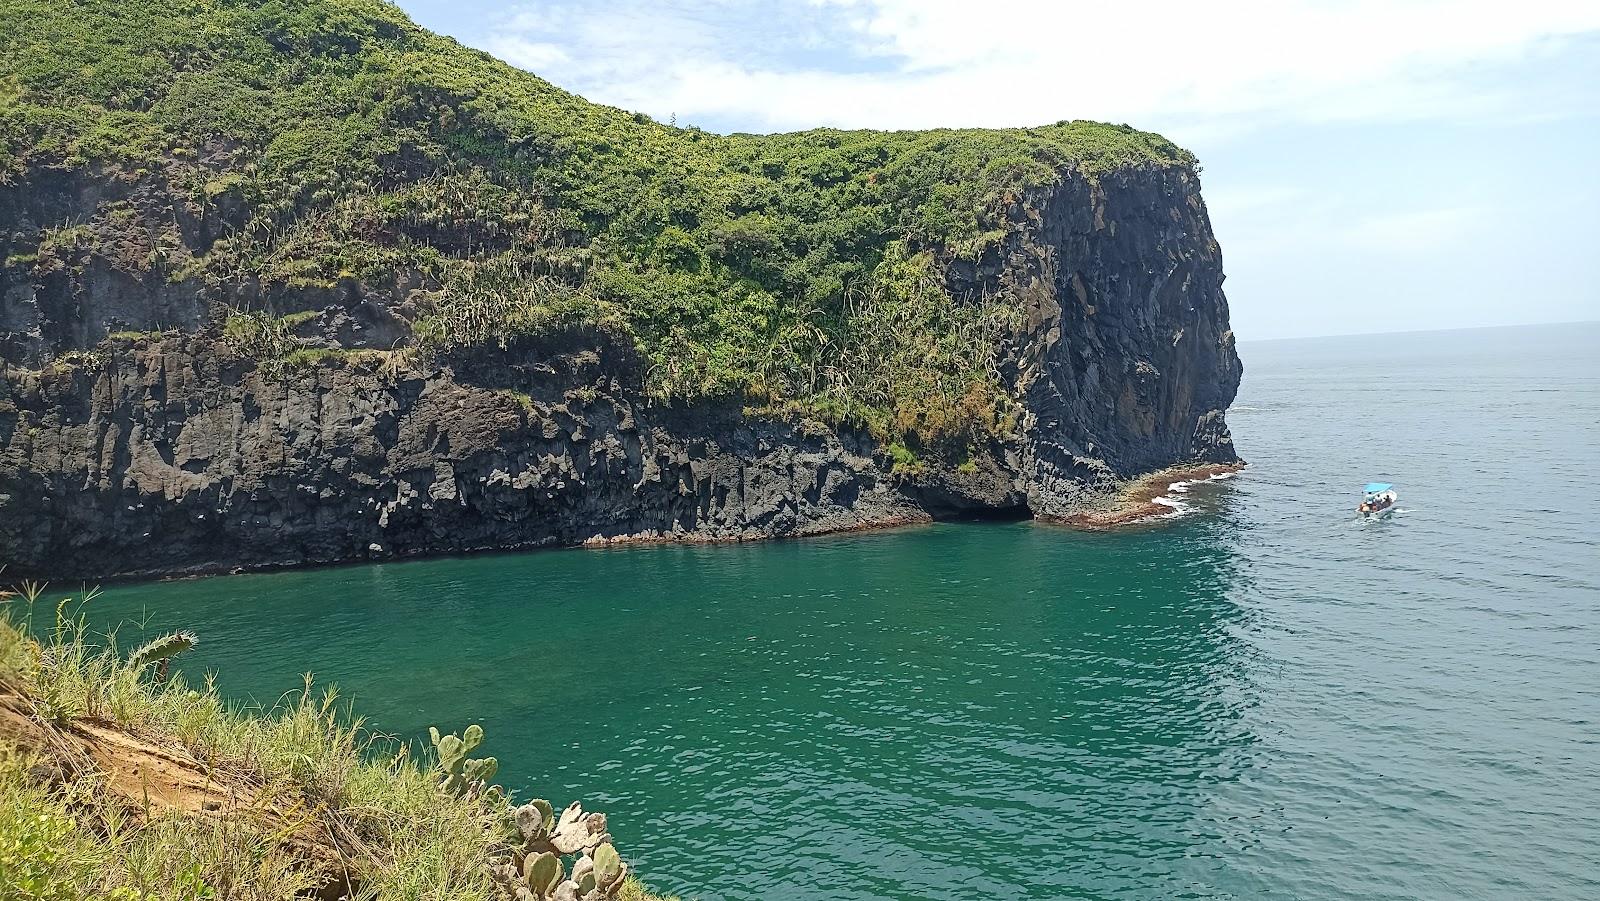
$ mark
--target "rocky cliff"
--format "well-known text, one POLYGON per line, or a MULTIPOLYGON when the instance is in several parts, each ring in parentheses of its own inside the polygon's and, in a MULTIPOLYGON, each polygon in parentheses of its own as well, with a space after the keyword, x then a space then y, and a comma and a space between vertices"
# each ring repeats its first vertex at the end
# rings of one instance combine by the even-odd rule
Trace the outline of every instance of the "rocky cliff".
MULTIPOLYGON (((0 312, 9 351, 0 380, 0 552, 11 576, 100 577, 639 539, 737 540, 810 534, 954 516, 1065 515, 1120 479, 1177 463, 1235 459, 1223 416, 1241 375, 1228 323, 1219 256, 1193 176, 1170 170, 1131 170, 1096 180, 1071 177, 1012 206, 1014 237, 978 262, 943 262, 954 292, 996 291, 1025 312, 1002 354, 1005 383, 1021 407, 1015 430, 957 467, 901 467, 869 435, 796 417, 747 416, 737 403, 663 404, 645 398, 639 354, 600 332, 580 328, 498 349, 396 368, 386 353, 332 353, 276 370, 229 353, 196 288, 144 282, 94 257, 66 274, 8 266, 0 312)), ((383 330, 385 298, 351 292, 315 312, 329 334, 383 330)), ((26 187, 10 191, 6 229, 39 228, 50 210, 18 211, 18 195, 45 196, 26 187)))
POLYGON ((628 540, 747 540, 963 516, 1065 516, 1134 475, 1177 464, 1234 460, 1224 416, 1240 379, 1216 247, 1192 157, 1157 136, 1088 122, 1005 131, 714 136, 594 105, 422 30, 380 0, 311 0, 195 7, 170 0, 92 0, 73 10, 29 0, 0 0, 20 40, 0 63, 0 115, 0 558, 8 577, 97 578, 628 540))

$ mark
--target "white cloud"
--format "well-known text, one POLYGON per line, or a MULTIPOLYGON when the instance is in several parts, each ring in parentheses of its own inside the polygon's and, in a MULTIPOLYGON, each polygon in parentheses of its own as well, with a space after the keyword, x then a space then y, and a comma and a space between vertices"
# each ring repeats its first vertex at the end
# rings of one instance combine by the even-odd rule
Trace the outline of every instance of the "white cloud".
POLYGON ((1267 120, 1368 120, 1509 115, 1547 116, 1600 106, 1595 89, 1559 90, 1504 73, 1577 57, 1589 76, 1600 72, 1587 50, 1600 43, 1600 1, 1579 0, 1242 0, 1204 4, 1186 0, 1145 0, 1137 5, 1019 0, 974 5, 968 0, 680 0, 670 3, 624 0, 599 7, 558 0, 522 6, 477 44, 595 100, 683 121, 711 120, 761 130, 830 125, 862 128, 1032 124, 1066 118, 1093 118, 1227 133, 1267 120))

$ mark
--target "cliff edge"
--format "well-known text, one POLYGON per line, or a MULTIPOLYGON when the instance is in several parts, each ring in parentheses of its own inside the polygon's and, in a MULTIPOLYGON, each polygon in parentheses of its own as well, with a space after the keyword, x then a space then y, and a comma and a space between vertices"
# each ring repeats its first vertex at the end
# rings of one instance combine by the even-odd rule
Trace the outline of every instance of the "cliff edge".
POLYGON ((712 136, 592 104, 421 29, 385 3, 350 0, 189 8, 163 0, 89 4, 72 14, 29 0, 0 0, 26 38, 0 74, 15 90, 0 115, 0 557, 12 577, 95 578, 629 540, 747 540, 964 516, 1066 516, 1136 475, 1177 464, 1236 460, 1224 418, 1241 374, 1194 158, 1152 134, 1086 122, 1007 131, 712 136), (210 27, 175 27, 195 13, 210 27))

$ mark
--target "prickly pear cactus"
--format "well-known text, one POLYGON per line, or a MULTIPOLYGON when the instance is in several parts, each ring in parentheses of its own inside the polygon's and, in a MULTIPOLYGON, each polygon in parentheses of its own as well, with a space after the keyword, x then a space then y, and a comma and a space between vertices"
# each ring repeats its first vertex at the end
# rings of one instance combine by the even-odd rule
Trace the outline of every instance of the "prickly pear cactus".
POLYGON ((155 639, 133 651, 128 657, 127 664, 129 668, 137 670, 152 663, 159 663, 191 649, 199 642, 194 632, 186 630, 181 630, 155 639))
POLYGON ((627 868, 611 843, 605 815, 601 813, 584 813, 580 803, 572 803, 558 817, 547 800, 535 799, 512 810, 512 816, 523 843, 514 854, 522 860, 521 870, 507 864, 495 869, 495 875, 506 895, 515 901, 609 901, 616 898, 626 878, 627 868), (570 873, 563 878, 563 859, 573 857, 570 873))
MULTIPOLYGON (((551 803, 543 799, 534 799, 509 810, 509 820, 521 845, 512 842, 508 854, 489 868, 503 898, 513 901, 613 901, 625 883, 628 869, 612 844, 605 814, 596 812, 585 813, 580 803, 572 803, 557 815, 551 803)), ((488 785, 498 769, 495 757, 476 759, 468 756, 482 744, 485 735, 478 725, 469 726, 461 735, 442 735, 436 727, 429 730, 442 776, 440 788, 460 798, 498 796, 501 787, 488 785)))
POLYGON ((542 799, 534 799, 529 802, 516 808, 512 811, 516 826, 527 847, 541 846, 547 841, 550 831, 556 823, 551 803, 542 799))
POLYGON ((564 869, 561 859, 552 853, 546 852, 525 859, 523 867, 523 875, 526 886, 535 896, 541 898, 548 897, 563 879, 564 869))
POLYGON ((595 887, 605 897, 613 897, 626 877, 628 867, 621 860, 613 845, 607 843, 598 846, 593 854, 595 887))
POLYGON ((128 667, 137 672, 153 663, 156 667, 155 678, 157 682, 165 682, 169 676, 171 660, 177 655, 193 648, 198 642, 198 638, 192 631, 182 630, 152 640, 131 653, 127 662, 128 667))
POLYGON ((441 783, 443 789, 459 797, 484 794, 491 791, 489 783, 498 771, 497 759, 493 757, 473 759, 467 756, 482 743, 484 735, 480 725, 471 725, 459 737, 454 734, 441 735, 436 727, 430 727, 430 737, 436 752, 443 777, 441 783))

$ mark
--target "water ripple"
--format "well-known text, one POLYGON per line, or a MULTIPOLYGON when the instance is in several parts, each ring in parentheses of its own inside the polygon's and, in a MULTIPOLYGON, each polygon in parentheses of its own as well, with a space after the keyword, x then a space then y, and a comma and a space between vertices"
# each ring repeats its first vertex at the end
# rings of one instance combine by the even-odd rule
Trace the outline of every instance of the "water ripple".
POLYGON ((944 526, 757 546, 537 553, 119 587, 99 601, 102 623, 150 610, 148 630, 194 626, 206 638, 185 667, 219 670, 225 691, 271 701, 307 668, 341 683, 378 727, 404 735, 480 720, 513 788, 608 810, 621 847, 658 888, 714 899, 1036 898, 1600 898, 1600 491, 1593 482, 1596 421, 1600 423, 1600 328, 1246 346, 1247 383, 1230 420, 1253 465, 1242 477, 1184 493, 1203 514, 1151 532, 1090 536, 1026 524, 944 526), (1376 476, 1398 482, 1406 514, 1368 527, 1353 520, 1351 489, 1376 476))

